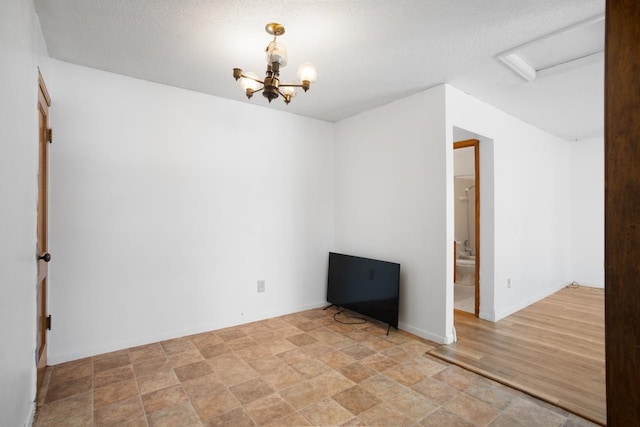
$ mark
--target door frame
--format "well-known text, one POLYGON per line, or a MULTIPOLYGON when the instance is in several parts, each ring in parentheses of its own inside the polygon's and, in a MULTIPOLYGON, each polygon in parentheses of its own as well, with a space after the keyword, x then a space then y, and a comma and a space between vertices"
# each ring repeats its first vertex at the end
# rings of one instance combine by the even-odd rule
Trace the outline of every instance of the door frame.
POLYGON ((605 56, 605 130, 604 134, 605 192, 605 329, 607 425, 612 426, 623 426, 636 424, 640 413, 640 383, 637 378, 640 367, 639 352, 640 330, 637 326, 640 310, 640 287, 638 283, 638 259, 640 255, 640 228, 637 223, 640 211, 640 198, 637 191, 640 180, 640 172, 637 166, 640 159, 638 144, 640 137, 639 105, 640 87, 637 71, 640 66, 640 59, 637 54, 637 41, 640 37, 640 28, 637 24, 640 17, 640 8, 634 0, 606 0, 605 56))
MULTIPOLYGON (((480 174, 479 151, 479 139, 469 139, 460 141, 454 142, 453 146, 454 150, 462 148, 474 147, 475 191, 475 231, 474 235, 475 239, 475 248, 474 246, 476 256, 475 263, 475 281, 474 279, 475 290, 474 313, 476 317, 479 317, 480 297, 480 228, 480 174)), ((454 256, 454 272, 455 270, 455 258, 454 256)), ((457 251, 455 255, 457 258, 457 251)))

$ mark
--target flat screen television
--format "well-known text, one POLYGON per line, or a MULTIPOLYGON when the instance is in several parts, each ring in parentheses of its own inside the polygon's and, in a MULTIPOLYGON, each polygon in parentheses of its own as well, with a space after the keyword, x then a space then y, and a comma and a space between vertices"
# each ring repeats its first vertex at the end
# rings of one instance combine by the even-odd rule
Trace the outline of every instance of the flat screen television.
POLYGON ((329 257, 327 301, 333 305, 347 309, 386 323, 391 327, 398 329, 400 264, 396 263, 330 252, 329 257))

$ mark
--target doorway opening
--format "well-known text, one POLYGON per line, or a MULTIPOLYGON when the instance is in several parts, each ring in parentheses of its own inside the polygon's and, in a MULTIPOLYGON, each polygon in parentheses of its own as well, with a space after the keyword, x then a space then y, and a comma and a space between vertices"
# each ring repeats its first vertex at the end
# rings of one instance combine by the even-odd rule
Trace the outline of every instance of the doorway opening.
POLYGON ((471 139, 454 142, 454 194, 455 236, 454 249, 455 253, 454 278, 454 310, 472 313, 477 317, 479 316, 479 294, 480 236, 480 194, 479 171, 479 139, 471 139))

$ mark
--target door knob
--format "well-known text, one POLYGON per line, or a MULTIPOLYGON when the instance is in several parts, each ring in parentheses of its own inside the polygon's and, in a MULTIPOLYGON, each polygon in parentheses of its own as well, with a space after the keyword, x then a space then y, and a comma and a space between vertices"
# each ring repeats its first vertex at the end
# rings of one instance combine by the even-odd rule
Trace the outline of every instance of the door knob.
POLYGON ((38 260, 43 260, 48 263, 51 259, 51 255, 49 253, 45 253, 39 256, 38 255, 38 260))

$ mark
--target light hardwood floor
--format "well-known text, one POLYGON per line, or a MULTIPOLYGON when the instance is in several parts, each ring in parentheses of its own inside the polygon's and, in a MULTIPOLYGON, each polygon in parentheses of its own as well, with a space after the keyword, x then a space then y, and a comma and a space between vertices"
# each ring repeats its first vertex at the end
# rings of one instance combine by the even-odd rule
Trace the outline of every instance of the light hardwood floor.
POLYGON ((471 313, 455 312, 455 325, 458 339, 456 343, 432 350, 430 354, 520 390, 600 424, 606 424, 605 363, 604 340, 604 290, 584 287, 568 287, 510 316, 495 323, 476 318, 471 313))

